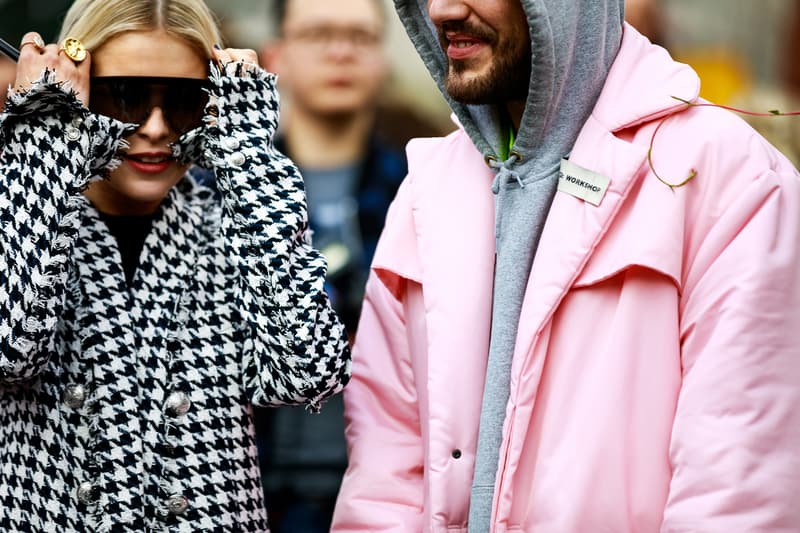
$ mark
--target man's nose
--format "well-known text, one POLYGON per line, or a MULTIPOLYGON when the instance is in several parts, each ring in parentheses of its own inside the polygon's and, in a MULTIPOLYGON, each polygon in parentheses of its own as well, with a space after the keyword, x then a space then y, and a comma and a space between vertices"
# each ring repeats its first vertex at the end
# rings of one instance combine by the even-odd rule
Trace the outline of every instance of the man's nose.
POLYGON ((462 0, 428 0, 428 12, 432 22, 437 26, 447 21, 464 20, 470 16, 471 9, 468 3, 462 0))
POLYGON ((324 51, 330 56, 337 59, 342 59, 352 57, 357 54, 357 46, 352 37, 345 35, 337 35, 330 39, 330 40, 324 51))

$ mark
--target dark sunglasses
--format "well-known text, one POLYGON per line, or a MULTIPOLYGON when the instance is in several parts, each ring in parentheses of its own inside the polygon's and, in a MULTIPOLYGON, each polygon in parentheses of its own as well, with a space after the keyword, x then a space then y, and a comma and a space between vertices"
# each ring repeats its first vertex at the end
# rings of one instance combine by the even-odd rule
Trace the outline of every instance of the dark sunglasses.
POLYGON ((90 81, 90 101, 89 106, 92 111, 127 123, 144 124, 155 107, 159 107, 172 131, 180 135, 201 125, 205 106, 208 100, 209 81, 203 79, 181 78, 112 76, 113 77, 92 77, 90 81))

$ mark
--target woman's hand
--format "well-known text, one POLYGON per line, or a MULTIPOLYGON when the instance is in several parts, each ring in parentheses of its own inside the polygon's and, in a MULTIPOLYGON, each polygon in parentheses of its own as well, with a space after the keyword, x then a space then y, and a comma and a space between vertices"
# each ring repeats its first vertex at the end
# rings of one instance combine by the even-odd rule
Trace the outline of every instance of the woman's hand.
POLYGON ((240 49, 228 48, 223 50, 217 48, 213 51, 218 62, 222 63, 241 62, 258 66, 258 58, 256 52, 251 49, 240 49))
POLYGON ((74 62, 55 44, 44 45, 41 36, 35 32, 29 32, 23 37, 20 47, 20 56, 18 61, 16 81, 14 87, 16 91, 24 91, 30 88, 31 84, 39 78, 45 68, 55 71, 57 81, 69 83, 71 88, 77 93, 77 97, 84 105, 88 105, 91 58, 88 52, 85 59, 78 63, 74 62))

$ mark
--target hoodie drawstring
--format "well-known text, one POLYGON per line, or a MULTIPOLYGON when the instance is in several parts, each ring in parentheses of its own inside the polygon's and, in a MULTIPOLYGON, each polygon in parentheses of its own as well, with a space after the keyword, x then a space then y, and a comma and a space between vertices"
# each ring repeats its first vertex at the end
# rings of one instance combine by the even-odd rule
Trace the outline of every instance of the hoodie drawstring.
POLYGON ((490 159, 487 161, 489 166, 497 171, 497 174, 492 184, 492 191, 495 195, 499 193, 501 183, 507 182, 513 179, 519 184, 520 188, 526 188, 519 173, 511 169, 511 166, 519 160, 518 154, 512 153, 505 161, 501 162, 494 159, 490 159))

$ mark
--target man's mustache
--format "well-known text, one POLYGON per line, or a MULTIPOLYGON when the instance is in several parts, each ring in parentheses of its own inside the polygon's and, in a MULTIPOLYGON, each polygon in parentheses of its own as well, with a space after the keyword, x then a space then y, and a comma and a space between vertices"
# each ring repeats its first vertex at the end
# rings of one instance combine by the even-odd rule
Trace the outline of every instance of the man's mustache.
POLYGON ((481 26, 465 21, 447 21, 438 26, 437 29, 440 42, 443 48, 446 49, 450 41, 446 38, 446 33, 450 32, 464 34, 486 42, 491 44, 495 42, 497 37, 497 33, 489 28, 481 26))

